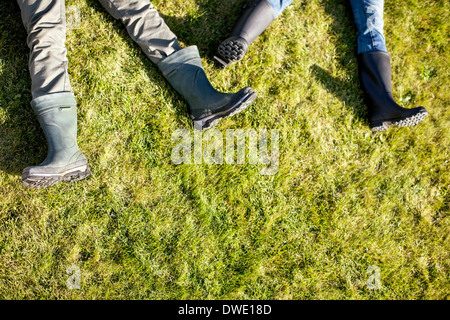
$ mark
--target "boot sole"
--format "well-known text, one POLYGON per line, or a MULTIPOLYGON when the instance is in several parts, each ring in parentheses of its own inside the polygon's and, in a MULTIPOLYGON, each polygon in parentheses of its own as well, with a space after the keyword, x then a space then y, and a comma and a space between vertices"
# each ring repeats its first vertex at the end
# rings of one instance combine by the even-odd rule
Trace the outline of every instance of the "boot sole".
POLYGON ((57 173, 49 173, 37 175, 31 175, 25 171, 22 176, 22 181, 25 186, 36 189, 39 189, 51 186, 63 181, 68 183, 78 181, 83 179, 91 175, 91 171, 88 164, 79 166, 57 173))
POLYGON ((372 133, 373 132, 378 132, 387 130, 390 126, 405 127, 409 126, 413 126, 418 124, 429 114, 426 112, 421 112, 409 117, 401 119, 378 121, 371 124, 372 133))
POLYGON ((231 39, 232 40, 227 40, 223 42, 219 45, 217 50, 218 54, 214 56, 214 60, 221 66, 224 68, 234 62, 241 60, 244 56, 246 52, 246 48, 244 44, 240 41, 235 40, 231 39))
POLYGON ((238 100, 236 104, 232 106, 228 109, 211 115, 207 117, 197 120, 193 120, 194 129, 201 131, 211 128, 217 125, 222 119, 233 116, 241 112, 247 108, 255 99, 257 96, 257 92, 251 91, 245 95, 239 100, 238 100))

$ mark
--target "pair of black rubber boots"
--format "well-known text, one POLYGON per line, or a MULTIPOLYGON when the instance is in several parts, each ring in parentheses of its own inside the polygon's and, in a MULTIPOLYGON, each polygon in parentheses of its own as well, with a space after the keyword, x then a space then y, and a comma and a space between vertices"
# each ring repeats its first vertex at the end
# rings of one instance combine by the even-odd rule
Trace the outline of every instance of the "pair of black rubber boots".
MULTIPOLYGON (((384 131, 390 126, 399 126, 399 127, 416 125, 427 116, 427 112, 424 107, 419 107, 411 109, 402 108, 395 102, 392 95, 391 78, 391 70, 390 57, 388 53, 380 51, 362 53, 358 55, 359 77, 362 90, 363 90, 365 102, 368 108, 369 125, 373 131, 384 131)), ((234 27, 229 38, 222 42, 218 47, 217 53, 214 58, 217 63, 224 68, 234 62, 242 59, 247 51, 250 45, 276 18, 273 9, 266 0, 253 0, 244 10, 234 27)))

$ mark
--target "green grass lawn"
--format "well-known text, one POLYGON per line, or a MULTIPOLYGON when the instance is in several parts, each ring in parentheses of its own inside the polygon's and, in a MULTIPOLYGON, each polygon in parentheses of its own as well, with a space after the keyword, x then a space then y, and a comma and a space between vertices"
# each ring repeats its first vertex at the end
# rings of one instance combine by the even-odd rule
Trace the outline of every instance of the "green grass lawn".
POLYGON ((450 172, 449 49, 449 2, 444 0, 385 1, 385 34, 392 59, 393 95, 403 107, 425 106, 430 114, 418 127, 396 128, 377 134, 370 132, 357 76, 356 33, 348 0, 296 0, 251 47, 243 60, 222 71, 211 62, 217 44, 229 34, 245 0, 154 0, 154 4, 184 46, 198 45, 207 75, 216 89, 230 93, 248 85, 258 92, 258 98, 245 112, 221 122, 217 129, 277 129, 280 133, 279 171, 274 175, 260 175, 261 165, 243 164, 173 164, 170 150, 177 144, 170 138, 176 129, 192 129, 185 103, 130 38, 122 25, 110 17, 96 0, 68 0, 65 4, 79 7, 82 16, 78 28, 68 30, 67 43, 71 82, 79 105, 78 144, 88 158, 93 174, 88 179, 70 184, 62 183, 48 189, 32 190, 21 185, 21 172, 26 166, 39 164, 46 156, 46 141, 30 106, 31 95, 26 37, 16 0, 0 1, 0 299, 450 299, 450 239, 449 194, 450 172), (77 266, 81 272, 81 289, 69 289, 66 284, 69 266, 77 266), (380 268, 381 288, 368 288, 369 265, 380 268))

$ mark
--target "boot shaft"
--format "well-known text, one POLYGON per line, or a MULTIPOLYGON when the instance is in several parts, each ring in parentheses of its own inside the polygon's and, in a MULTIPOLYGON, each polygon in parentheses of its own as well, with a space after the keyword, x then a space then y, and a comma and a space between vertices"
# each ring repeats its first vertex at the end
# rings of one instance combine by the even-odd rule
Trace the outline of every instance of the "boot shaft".
POLYGON ((196 46, 191 46, 178 51, 161 61, 157 65, 163 75, 177 92, 179 93, 184 97, 190 95, 195 88, 195 81, 199 72, 204 72, 198 50, 196 46))
POLYGON ((31 103, 32 107, 44 132, 48 146, 48 155, 43 164, 64 162, 73 160, 72 158, 78 152, 77 137, 77 109, 75 97, 72 92, 63 92, 61 93, 50 94, 34 99, 31 103))
POLYGON ((378 91, 392 93, 391 76, 391 69, 390 56, 388 53, 381 51, 377 51, 373 52, 369 52, 358 54, 358 67, 359 77, 363 90, 369 92, 378 91))
POLYGON ((170 56, 162 60, 158 65, 164 76, 175 90, 183 96, 188 103, 190 114, 196 118, 202 115, 208 115, 217 108, 226 104, 231 97, 231 95, 219 92, 215 90, 207 78, 202 65, 198 50, 196 46, 191 46, 176 52, 170 56))
POLYGON ((236 22, 230 35, 230 37, 236 36, 245 39, 249 45, 276 19, 276 15, 272 7, 267 0, 253 0, 245 7, 240 17, 237 22, 236 22))

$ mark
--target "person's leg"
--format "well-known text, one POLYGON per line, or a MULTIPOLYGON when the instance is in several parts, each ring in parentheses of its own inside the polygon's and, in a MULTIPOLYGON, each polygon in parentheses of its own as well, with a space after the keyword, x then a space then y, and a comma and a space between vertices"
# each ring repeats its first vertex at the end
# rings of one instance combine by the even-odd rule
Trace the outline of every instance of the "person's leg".
POLYGON ((370 126, 373 131, 381 131, 385 130, 390 126, 407 126, 416 125, 427 116, 427 111, 422 107, 407 109, 401 107, 394 101, 392 93, 390 56, 387 51, 383 28, 384 24, 383 20, 384 0, 350 0, 358 33, 357 43, 358 47, 358 70, 360 82, 363 91, 366 104, 368 108, 370 126))
POLYGON ((216 54, 214 58, 218 65, 225 68, 231 63, 242 59, 246 53, 251 43, 270 25, 287 6, 291 4, 293 0, 252 0, 244 9, 240 17, 234 26, 230 36, 225 40, 219 44, 216 54))
POLYGON ((216 125, 223 118, 231 116, 245 109, 256 97, 256 93, 250 88, 245 88, 234 94, 230 94, 218 92, 212 87, 205 74, 197 48, 193 46, 181 49, 176 37, 153 6, 148 0, 137 0, 133 1, 119 0, 99 0, 105 9, 115 18, 122 21, 131 37, 142 49, 149 59, 157 65, 173 88, 185 98, 189 107, 189 113, 196 129, 206 129, 216 125))
POLYGON ((121 0, 99 0, 102 5, 106 10, 110 14, 116 19, 120 20, 125 26, 132 40, 138 44, 150 60, 156 64, 164 58, 181 49, 176 36, 169 28, 158 12, 148 0, 137 0, 133 1, 121 0))
POLYGON ((67 70, 68 64, 65 43, 66 37, 64 11, 64 1, 57 0, 51 1, 43 1, 17 0, 21 10, 22 20, 28 35, 27 40, 27 44, 30 49, 29 64, 29 70, 32 82, 32 94, 33 98, 52 93, 61 92, 71 92, 69 77, 67 70))
POLYGON ((91 173, 86 159, 79 149, 77 143, 77 108, 75 98, 72 92, 67 70, 68 62, 66 55, 65 41, 66 37, 65 22, 65 7, 64 0, 47 0, 43 1, 25 0, 17 0, 21 11, 22 20, 28 34, 27 43, 30 49, 29 69, 32 83, 32 100, 31 105, 41 125, 48 143, 48 154, 44 162, 37 166, 25 168, 22 177, 24 185, 34 188, 41 188, 49 186, 61 181, 75 181, 86 177, 91 173))

